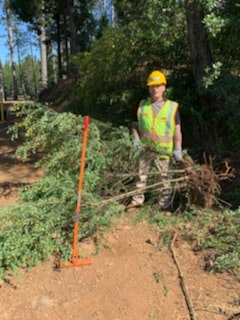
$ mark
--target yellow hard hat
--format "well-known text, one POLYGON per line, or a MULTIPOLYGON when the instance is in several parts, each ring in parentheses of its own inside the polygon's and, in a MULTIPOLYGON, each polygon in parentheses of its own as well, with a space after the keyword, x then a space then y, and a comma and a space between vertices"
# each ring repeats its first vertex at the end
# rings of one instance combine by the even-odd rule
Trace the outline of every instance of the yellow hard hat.
POLYGON ((148 77, 147 82, 147 86, 159 85, 162 84, 166 85, 167 83, 165 75, 161 72, 157 70, 153 70, 155 71, 152 71, 148 77))

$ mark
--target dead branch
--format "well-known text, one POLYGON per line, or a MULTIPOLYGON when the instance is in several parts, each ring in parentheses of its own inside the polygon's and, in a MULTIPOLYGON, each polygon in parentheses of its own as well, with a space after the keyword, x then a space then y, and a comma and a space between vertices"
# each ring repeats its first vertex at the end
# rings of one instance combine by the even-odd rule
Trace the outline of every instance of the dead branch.
POLYGON ((104 200, 97 204, 99 207, 99 205, 102 206, 107 204, 113 201, 118 201, 135 195, 140 194, 148 190, 161 191, 171 189, 173 189, 172 183, 177 183, 181 182, 181 184, 178 184, 178 189, 182 189, 187 187, 187 183, 183 183, 187 181, 188 177, 179 177, 179 178, 168 180, 169 184, 170 183, 169 187, 164 187, 162 182, 158 182, 147 186, 142 188, 138 188, 138 189, 127 192, 104 200))
POLYGON ((224 163, 226 168, 225 172, 221 173, 220 173, 217 175, 219 180, 224 180, 234 177, 233 170, 228 164, 225 160, 224 163))
MULTIPOLYGON (((113 178, 111 177, 118 178, 133 178, 138 176, 140 174, 137 172, 131 172, 129 173, 108 173, 108 175, 106 176, 113 178)), ((169 169, 168 172, 170 174, 174 173, 175 174, 184 174, 186 173, 186 169, 169 169)), ((162 173, 156 172, 151 174, 154 176, 156 176, 162 173)))
POLYGON ((211 306, 200 306, 195 308, 195 310, 211 312, 212 313, 222 314, 227 316, 231 316, 230 319, 233 319, 232 316, 239 315, 240 315, 239 309, 233 308, 227 306, 227 308, 225 305, 223 306, 209 305, 211 306))
MULTIPOLYGON (((216 203, 226 203, 218 197, 220 195, 221 191, 220 181, 232 178, 234 176, 233 171, 226 161, 222 164, 221 170, 214 168, 214 158, 210 157, 208 159, 204 156, 205 163, 201 165, 196 165, 190 157, 185 158, 181 163, 179 169, 173 170, 170 169, 169 173, 174 175, 174 178, 168 178, 169 187, 164 187, 161 181, 147 186, 143 188, 137 189, 104 199, 104 200, 97 204, 101 206, 105 205, 113 201, 118 201, 149 191, 151 192, 156 191, 162 191, 168 189, 183 191, 188 191, 188 203, 209 209, 216 203)), ((107 178, 114 179, 118 184, 118 179, 125 179, 125 182, 119 180, 119 185, 128 185, 130 180, 139 174, 133 172, 132 173, 118 174, 109 174, 107 178)), ((158 172, 154 174, 157 176, 158 172)))
POLYGON ((178 272, 180 281, 180 284, 185 298, 191 320, 196 320, 196 319, 193 307, 185 282, 181 268, 175 253, 174 244, 175 241, 177 237, 177 232, 175 232, 172 240, 170 244, 170 251, 172 255, 174 261, 177 267, 178 272))

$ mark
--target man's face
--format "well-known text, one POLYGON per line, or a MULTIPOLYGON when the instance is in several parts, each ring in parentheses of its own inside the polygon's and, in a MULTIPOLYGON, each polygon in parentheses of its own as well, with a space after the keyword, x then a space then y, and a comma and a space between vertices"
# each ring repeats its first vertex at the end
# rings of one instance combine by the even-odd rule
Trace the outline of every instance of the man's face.
POLYGON ((163 84, 159 84, 161 85, 157 85, 149 86, 149 92, 151 96, 152 101, 154 102, 162 100, 163 96, 164 91, 165 93, 166 86, 163 84))

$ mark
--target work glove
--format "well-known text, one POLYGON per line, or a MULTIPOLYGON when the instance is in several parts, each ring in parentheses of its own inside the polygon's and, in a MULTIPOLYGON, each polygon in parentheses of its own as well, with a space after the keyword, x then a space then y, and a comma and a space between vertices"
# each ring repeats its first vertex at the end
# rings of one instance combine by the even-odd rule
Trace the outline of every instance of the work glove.
POLYGON ((139 138, 134 138, 134 147, 137 151, 138 150, 141 148, 141 143, 139 138))
POLYGON ((173 155, 176 161, 181 161, 182 159, 182 150, 180 149, 175 149, 173 153, 173 155))

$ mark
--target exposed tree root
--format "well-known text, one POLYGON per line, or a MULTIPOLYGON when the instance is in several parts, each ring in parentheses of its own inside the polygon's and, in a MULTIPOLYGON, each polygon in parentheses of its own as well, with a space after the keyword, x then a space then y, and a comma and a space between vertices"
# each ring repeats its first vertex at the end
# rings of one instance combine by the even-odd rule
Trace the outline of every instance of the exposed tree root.
POLYGON ((184 164, 188 178, 187 182, 190 190, 191 200, 190 198, 191 203, 207 209, 211 208, 214 204, 218 202, 217 196, 220 196, 221 190, 220 181, 232 178, 234 176, 232 168, 230 168, 227 162, 224 162, 224 169, 222 165, 221 168, 214 165, 214 159, 211 157, 208 158, 204 155, 204 163, 197 167, 189 156, 186 160, 185 158, 184 164))

